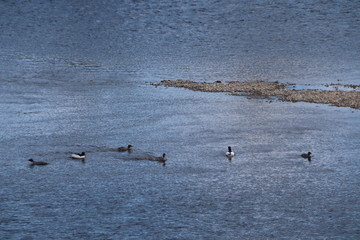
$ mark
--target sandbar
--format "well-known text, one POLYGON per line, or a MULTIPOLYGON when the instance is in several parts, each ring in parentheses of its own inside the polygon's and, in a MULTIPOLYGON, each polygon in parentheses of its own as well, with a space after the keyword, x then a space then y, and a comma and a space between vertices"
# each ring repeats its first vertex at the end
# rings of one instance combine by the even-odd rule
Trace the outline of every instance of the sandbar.
POLYGON ((249 82, 233 81, 225 83, 218 81, 212 83, 206 82, 197 82, 186 80, 164 80, 159 83, 152 85, 160 86, 184 88, 196 91, 209 92, 225 92, 233 94, 231 95, 248 96, 257 96, 266 98, 271 97, 275 97, 281 101, 294 102, 305 102, 323 104, 328 104, 339 107, 349 107, 355 109, 360 109, 360 93, 358 90, 360 89, 360 85, 346 85, 336 84, 336 85, 350 88, 353 89, 348 91, 338 90, 304 89, 293 89, 289 87, 295 84, 288 84, 277 82, 278 81, 272 82, 259 81, 249 82))

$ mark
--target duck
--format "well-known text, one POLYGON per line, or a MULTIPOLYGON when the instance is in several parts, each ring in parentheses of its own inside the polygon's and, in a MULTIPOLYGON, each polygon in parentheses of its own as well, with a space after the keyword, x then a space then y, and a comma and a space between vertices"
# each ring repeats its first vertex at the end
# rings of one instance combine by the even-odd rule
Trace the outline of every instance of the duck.
POLYGON ((312 153, 310 152, 306 153, 301 154, 302 159, 303 158, 307 158, 310 162, 311 161, 312 153))
POLYGON ((126 146, 128 147, 120 147, 116 149, 121 152, 130 151, 128 152, 132 151, 133 146, 131 145, 126 146))
POLYGON ((74 153, 70 156, 74 159, 84 160, 85 158, 85 152, 81 152, 83 153, 74 153))
POLYGON ((160 157, 154 157, 153 161, 154 159, 154 161, 165 162, 167 161, 167 158, 165 153, 162 153, 164 154, 160 157))
POLYGON ((31 162, 31 165, 46 165, 49 163, 42 161, 35 161, 32 159, 27 160, 31 162))
POLYGON ((235 154, 232 150, 230 146, 228 146, 228 151, 226 152, 226 156, 229 158, 234 157, 235 154))

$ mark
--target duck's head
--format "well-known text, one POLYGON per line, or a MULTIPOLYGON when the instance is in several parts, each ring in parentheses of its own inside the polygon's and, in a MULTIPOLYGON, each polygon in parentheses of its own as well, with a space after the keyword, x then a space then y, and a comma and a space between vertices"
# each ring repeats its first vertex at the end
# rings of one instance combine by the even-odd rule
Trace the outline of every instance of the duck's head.
POLYGON ((308 156, 311 157, 312 153, 310 152, 308 152, 308 156))
POLYGON ((85 154, 85 152, 83 152, 79 155, 84 156, 85 154))
POLYGON ((230 146, 228 146, 228 152, 232 152, 232 150, 230 146))
POLYGON ((132 145, 128 145, 128 149, 130 149, 134 147, 132 145))
POLYGON ((163 152, 163 160, 166 161, 167 159, 165 152, 164 154, 163 152))
POLYGON ((28 161, 33 162, 35 161, 32 159, 28 159, 28 161))

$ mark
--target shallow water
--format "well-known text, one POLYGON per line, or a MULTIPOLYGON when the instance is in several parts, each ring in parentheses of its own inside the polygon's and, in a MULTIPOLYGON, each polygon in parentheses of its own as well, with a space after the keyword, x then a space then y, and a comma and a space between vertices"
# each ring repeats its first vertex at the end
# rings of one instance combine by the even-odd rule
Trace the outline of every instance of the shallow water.
POLYGON ((359 83, 358 40, 358 14, 356 2, 344 1, 271 4, 267 1, 256 1, 246 4, 212 1, 208 4, 197 2, 178 2, 170 5, 165 2, 126 1, 121 4, 110 0, 107 6, 96 3, 69 5, 62 3, 2 3, 0 23, 4 32, 0 37, 3 48, 0 58, 0 124, 2 128, 0 135, 0 238, 5 239, 357 239, 360 235, 359 164, 360 146, 360 110, 305 103, 289 103, 227 95, 223 93, 205 93, 173 88, 155 87, 148 83, 164 79, 188 79, 196 81, 233 80, 276 80, 301 84, 359 83), (148 155, 159 156, 166 152, 169 159, 165 167, 156 162, 132 160, 148 155), (87 152, 86 162, 70 160, 71 152, 87 152), (110 149, 130 144, 135 145, 134 152, 115 152, 110 149), (28 158, 50 162, 47 166, 29 167, 28 158), (231 146, 237 155, 230 161, 224 156, 227 146, 231 146), (313 151, 312 163, 301 158, 300 153, 313 151))

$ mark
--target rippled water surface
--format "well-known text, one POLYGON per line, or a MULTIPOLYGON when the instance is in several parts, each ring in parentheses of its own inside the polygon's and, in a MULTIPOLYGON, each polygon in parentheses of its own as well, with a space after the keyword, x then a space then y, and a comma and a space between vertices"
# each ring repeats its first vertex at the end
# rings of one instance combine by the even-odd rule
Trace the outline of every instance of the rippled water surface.
POLYGON ((322 86, 326 84, 359 84, 360 4, 356 1, 291 1, 280 3, 269 1, 253 1, 246 3, 210 0, 206 1, 79 1, 75 2, 35 1, 0 1, 0 145, 0 239, 358 239, 360 235, 360 164, 360 110, 305 103, 288 103, 228 95, 223 93, 205 93, 173 88, 157 87, 150 84, 165 79, 183 79, 197 81, 259 80, 289 82, 304 86, 322 86), (159 156, 166 152, 168 160, 165 166, 158 162, 134 160, 148 156, 159 156), (88 154, 84 162, 69 159, 70 153, 84 151, 88 154), (50 162, 47 166, 29 167, 28 158, 50 162), (130 144, 135 145, 132 152, 116 152, 111 149, 130 144), (230 161, 224 156, 227 146, 231 146, 237 155, 230 161), (311 161, 301 158, 300 154, 310 151, 315 155, 311 161))

